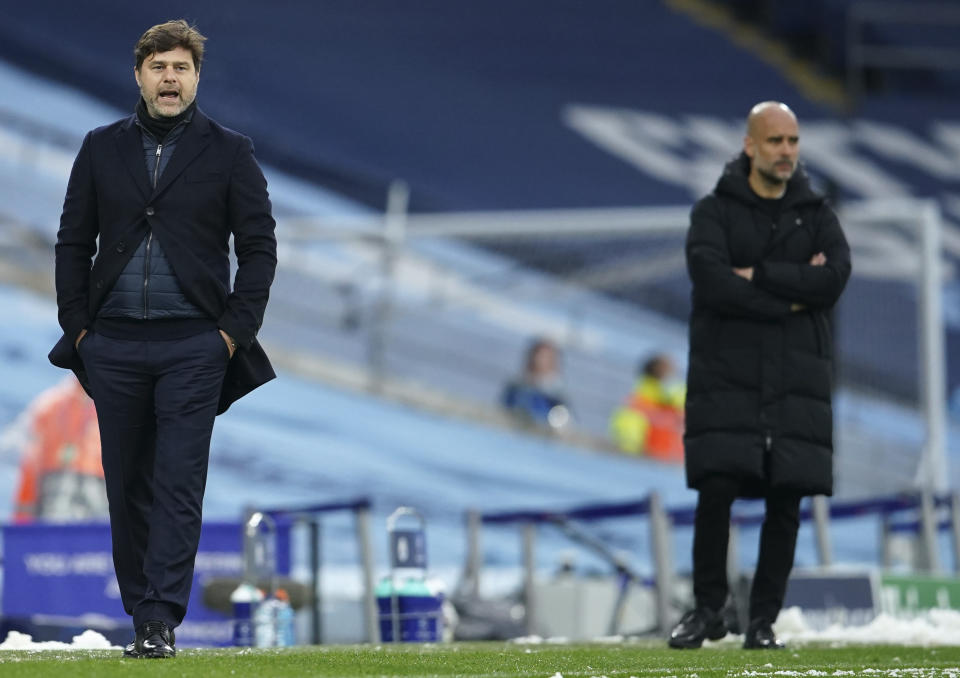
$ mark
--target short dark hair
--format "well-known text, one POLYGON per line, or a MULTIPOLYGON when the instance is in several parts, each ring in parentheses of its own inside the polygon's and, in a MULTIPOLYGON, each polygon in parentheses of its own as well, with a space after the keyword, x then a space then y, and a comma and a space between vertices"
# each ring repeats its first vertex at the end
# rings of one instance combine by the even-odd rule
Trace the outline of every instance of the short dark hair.
POLYGON ((139 39, 134 49, 135 63, 135 69, 139 71, 145 59, 152 54, 166 52, 181 46, 192 53, 195 69, 199 72, 203 59, 205 37, 196 28, 183 19, 178 19, 156 25, 148 29, 139 39))
POLYGON ((638 376, 642 376, 660 378, 662 368, 665 364, 670 365, 670 358, 664 354, 655 354, 650 356, 638 366, 638 376))
POLYGON ((537 353, 544 349, 548 349, 558 355, 559 351, 555 343, 546 337, 535 337, 528 345, 525 357, 525 368, 528 372, 533 369, 535 360, 537 353))

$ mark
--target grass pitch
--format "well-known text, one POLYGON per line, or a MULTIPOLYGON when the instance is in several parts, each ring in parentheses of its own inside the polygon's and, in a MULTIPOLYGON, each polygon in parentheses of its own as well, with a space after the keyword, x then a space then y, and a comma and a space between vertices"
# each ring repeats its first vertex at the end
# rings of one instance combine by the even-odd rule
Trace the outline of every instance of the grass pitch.
POLYGON ((426 677, 459 676, 475 678, 603 676, 617 678, 723 677, 848 676, 911 678, 960 678, 960 647, 927 648, 878 646, 795 646, 783 651, 745 651, 730 645, 683 651, 668 650, 660 640, 598 645, 523 645, 496 643, 438 645, 402 645, 288 648, 273 650, 182 650, 174 660, 123 660, 119 651, 21 651, 0 653, 0 676, 36 677, 59 676, 100 678, 150 676, 256 677, 426 677))

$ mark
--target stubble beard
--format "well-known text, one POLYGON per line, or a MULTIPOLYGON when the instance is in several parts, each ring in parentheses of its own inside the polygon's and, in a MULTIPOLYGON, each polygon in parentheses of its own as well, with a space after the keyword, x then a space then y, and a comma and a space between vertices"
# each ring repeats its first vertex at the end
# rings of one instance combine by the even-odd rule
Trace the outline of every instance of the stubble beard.
POLYGON ((141 89, 141 95, 145 102, 147 110, 151 117, 158 118, 165 118, 174 117, 182 113, 190 104, 194 100, 188 101, 184 101, 181 97, 180 104, 175 110, 167 109, 162 109, 157 105, 156 100, 160 94, 155 95, 154 99, 149 99, 141 89))
POLYGON ((791 170, 788 176, 784 177, 773 172, 775 171, 758 168, 757 172, 762 181, 769 186, 773 188, 783 188, 792 176, 795 170, 795 164, 791 170))

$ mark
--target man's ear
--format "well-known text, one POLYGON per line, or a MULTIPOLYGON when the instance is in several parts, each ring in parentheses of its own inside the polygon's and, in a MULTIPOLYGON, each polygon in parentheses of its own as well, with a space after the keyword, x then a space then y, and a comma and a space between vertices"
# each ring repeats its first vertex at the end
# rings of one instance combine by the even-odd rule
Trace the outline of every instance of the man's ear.
POLYGON ((744 144, 743 148, 744 152, 749 158, 753 159, 755 152, 755 145, 753 139, 749 136, 744 136, 744 144))
POLYGON ((139 89, 141 86, 138 69, 135 66, 134 71, 135 80, 139 89))

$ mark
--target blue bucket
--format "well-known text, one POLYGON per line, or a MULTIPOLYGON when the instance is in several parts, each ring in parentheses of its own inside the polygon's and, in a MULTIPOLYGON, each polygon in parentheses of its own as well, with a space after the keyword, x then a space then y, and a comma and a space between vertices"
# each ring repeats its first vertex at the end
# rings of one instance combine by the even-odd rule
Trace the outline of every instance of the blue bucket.
POLYGON ((389 580, 384 580, 378 588, 377 593, 378 614, 381 638, 383 642, 395 642, 394 633, 395 619, 399 630, 400 642, 430 643, 442 641, 443 625, 442 605, 444 597, 442 593, 430 591, 423 581, 409 580, 400 586, 396 598, 396 610, 393 606, 392 585, 389 580))

